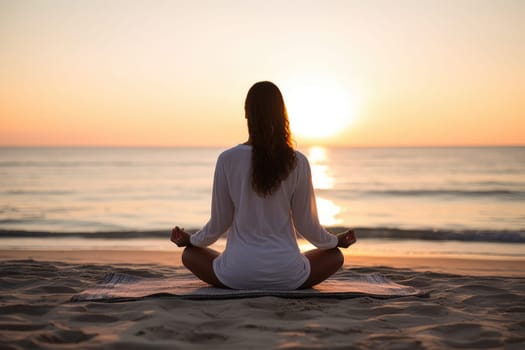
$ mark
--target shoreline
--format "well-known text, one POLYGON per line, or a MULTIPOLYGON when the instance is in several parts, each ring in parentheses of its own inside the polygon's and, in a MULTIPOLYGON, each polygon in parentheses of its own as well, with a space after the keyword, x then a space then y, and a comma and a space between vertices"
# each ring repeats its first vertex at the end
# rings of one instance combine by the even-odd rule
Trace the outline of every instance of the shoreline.
MULTIPOLYGON (((520 277, 525 277, 522 260, 494 260, 470 259, 451 257, 419 257, 393 256, 383 257, 377 256, 355 255, 345 252, 345 262, 344 267, 348 269, 357 268, 381 268, 386 267, 395 269, 410 270, 417 272, 432 272, 444 274, 475 276, 520 277)), ((0 250, 0 261, 30 260, 52 262, 60 262, 82 264, 113 265, 114 264, 135 265, 139 264, 169 266, 178 268, 182 267, 180 248, 172 251, 112 250, 0 250)))
MULTIPOLYGON (((444 228, 440 229, 426 228, 415 228, 379 227, 357 227, 353 228, 359 236, 360 239, 388 239, 401 240, 442 241, 475 242, 500 243, 525 243, 525 229, 519 229, 515 230, 507 229, 491 230, 469 229, 456 230, 444 228)), ((170 236, 170 229, 154 229, 132 230, 128 229, 116 230, 84 231, 57 231, 35 230, 11 229, 0 228, 0 239, 9 238, 71 238, 94 239, 144 239, 165 238, 170 236)), ((326 226, 326 230, 331 233, 339 233, 349 228, 345 226, 326 226)), ((198 231, 198 228, 184 229, 189 233, 194 233, 198 231)))

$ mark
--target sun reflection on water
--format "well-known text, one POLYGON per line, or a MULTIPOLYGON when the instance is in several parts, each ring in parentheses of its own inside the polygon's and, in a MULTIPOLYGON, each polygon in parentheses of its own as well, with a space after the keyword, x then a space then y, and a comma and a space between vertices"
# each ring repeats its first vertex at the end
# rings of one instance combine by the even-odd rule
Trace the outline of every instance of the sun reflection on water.
POLYGON ((308 151, 308 156, 311 166, 312 173, 312 177, 314 189, 332 189, 334 186, 334 179, 329 174, 329 166, 327 165, 328 159, 325 148, 317 146, 313 146, 308 151))
POLYGON ((342 220, 337 217, 337 216, 341 211, 340 207, 330 200, 319 197, 317 197, 316 201, 320 223, 323 225, 330 226, 341 224, 342 220))
MULTIPOLYGON (((329 160, 325 147, 315 146, 308 149, 308 157, 311 165, 312 173, 312 178, 314 189, 319 190, 323 190, 332 189, 334 186, 334 178, 330 174, 329 160)), ((321 224, 329 226, 340 224, 343 221, 336 216, 341 212, 341 208, 331 200, 316 195, 316 200, 319 218, 321 224)))

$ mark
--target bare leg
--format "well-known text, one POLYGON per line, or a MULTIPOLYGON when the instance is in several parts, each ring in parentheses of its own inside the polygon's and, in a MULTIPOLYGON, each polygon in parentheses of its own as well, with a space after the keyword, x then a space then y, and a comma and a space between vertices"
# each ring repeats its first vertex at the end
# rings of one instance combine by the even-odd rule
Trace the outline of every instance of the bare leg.
POLYGON ((344 264, 344 257, 338 248, 324 250, 320 249, 316 249, 309 251, 303 254, 309 259, 311 269, 309 277, 299 288, 300 289, 309 288, 320 283, 336 272, 344 264))
POLYGON ((209 248, 204 248, 192 246, 189 246, 184 249, 182 256, 182 261, 185 267, 189 270, 196 276, 203 281, 214 286, 224 288, 228 288, 221 283, 215 274, 213 267, 213 260, 221 254, 209 248))

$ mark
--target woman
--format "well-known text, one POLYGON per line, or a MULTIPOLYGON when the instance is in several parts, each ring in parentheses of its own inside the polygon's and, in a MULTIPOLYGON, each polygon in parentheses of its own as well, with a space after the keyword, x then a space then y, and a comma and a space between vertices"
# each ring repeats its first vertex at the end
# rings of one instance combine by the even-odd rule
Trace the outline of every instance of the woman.
POLYGON ((217 160, 214 178, 210 221, 197 233, 190 235, 177 227, 173 228, 171 240, 180 247, 186 247, 182 256, 183 264, 200 279, 214 286, 237 289, 290 290, 308 288, 321 282, 337 271, 345 260, 337 247, 346 248, 356 240, 352 229, 334 236, 322 228, 319 223, 309 164, 306 157, 292 147, 287 113, 283 98, 277 86, 270 82, 258 82, 250 88, 245 103, 245 115, 248 124, 249 140, 222 153, 217 160), (296 238, 297 232, 318 248, 301 255, 296 238), (213 243, 228 230, 226 249, 221 254, 206 247, 213 243))

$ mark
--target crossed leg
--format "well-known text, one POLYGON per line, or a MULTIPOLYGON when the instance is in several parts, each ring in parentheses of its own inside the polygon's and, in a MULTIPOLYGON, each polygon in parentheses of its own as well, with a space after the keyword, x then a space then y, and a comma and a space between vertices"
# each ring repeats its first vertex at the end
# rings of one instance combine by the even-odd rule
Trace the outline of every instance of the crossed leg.
POLYGON ((183 265, 196 276, 203 281, 214 286, 222 288, 228 288, 219 281, 213 269, 213 260, 220 255, 220 253, 209 248, 204 248, 192 246, 188 246, 183 250, 182 259, 183 265))
MULTIPOLYGON (((309 288, 322 282, 336 272, 344 264, 344 255, 336 248, 324 250, 322 249, 316 249, 309 251, 303 254, 309 259, 311 269, 310 274, 306 281, 298 289, 309 288)), ((213 260, 221 254, 209 248, 205 248, 189 246, 184 249, 182 256, 182 261, 185 267, 201 280, 216 287, 225 288, 229 288, 221 283, 217 277, 213 269, 213 260)))
POLYGON ((338 248, 334 248, 330 249, 316 249, 303 253, 309 259, 311 271, 309 276, 305 282, 297 289, 302 289, 309 288, 325 280, 336 272, 344 264, 344 256, 338 248))

